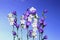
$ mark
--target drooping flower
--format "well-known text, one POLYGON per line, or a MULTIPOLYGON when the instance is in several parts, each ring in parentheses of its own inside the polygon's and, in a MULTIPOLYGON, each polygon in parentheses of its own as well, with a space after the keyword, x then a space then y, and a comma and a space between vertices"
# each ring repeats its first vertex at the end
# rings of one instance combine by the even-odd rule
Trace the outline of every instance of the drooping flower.
POLYGON ((40 28, 37 30, 41 33, 43 33, 44 32, 42 28, 40 28))
POLYGON ((31 7, 29 11, 30 11, 31 14, 35 15, 36 13, 36 9, 33 7, 31 7))
POLYGON ((16 36, 16 32, 14 30, 13 32, 13 36, 16 36))
POLYGON ((13 16, 12 12, 11 14, 10 12, 8 15, 8 18, 12 18, 13 16))
POLYGON ((28 21, 26 23, 26 28, 30 28, 29 27, 31 23, 32 22, 28 21))
POLYGON ((16 15, 16 11, 13 11, 12 14, 15 15, 16 15))
POLYGON ((35 38, 37 34, 37 33, 33 31, 32 34, 33 37, 35 38))
POLYGON ((29 37, 32 37, 32 34, 33 30, 29 30, 28 34, 29 32, 29 37))
POLYGON ((16 28, 18 29, 19 28, 19 24, 16 24, 16 28))
POLYGON ((46 34, 43 38, 43 39, 47 39, 47 35, 46 34))
POLYGON ((43 13, 47 13, 48 11, 49 10, 45 9, 44 8, 43 13))

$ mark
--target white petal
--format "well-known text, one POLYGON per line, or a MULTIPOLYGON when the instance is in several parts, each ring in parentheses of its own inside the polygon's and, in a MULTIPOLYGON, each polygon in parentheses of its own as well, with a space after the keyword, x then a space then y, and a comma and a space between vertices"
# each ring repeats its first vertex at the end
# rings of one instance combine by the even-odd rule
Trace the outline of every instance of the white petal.
POLYGON ((22 24, 25 24, 25 20, 23 19, 24 20, 20 20, 21 25, 22 24))
POLYGON ((14 22, 14 19, 16 18, 10 18, 10 21, 13 22, 14 22))
POLYGON ((36 10, 34 7, 32 7, 31 6, 30 11, 36 10))
POLYGON ((37 31, 37 27, 34 27, 33 30, 34 31, 36 32, 37 31))
POLYGON ((14 22, 10 22, 10 25, 14 25, 14 22))
POLYGON ((10 13, 8 15, 9 18, 13 17, 13 15, 14 14, 10 13))
POLYGON ((28 17, 28 21, 32 22, 32 18, 28 17))

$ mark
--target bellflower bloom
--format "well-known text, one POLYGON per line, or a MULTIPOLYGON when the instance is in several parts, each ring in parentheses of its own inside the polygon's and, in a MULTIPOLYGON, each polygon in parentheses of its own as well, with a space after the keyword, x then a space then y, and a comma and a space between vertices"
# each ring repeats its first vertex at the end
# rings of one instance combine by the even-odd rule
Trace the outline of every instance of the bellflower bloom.
POLYGON ((13 32, 13 36, 16 36, 16 32, 14 30, 13 32))
POLYGON ((47 35, 45 35, 43 39, 47 39, 47 35))
POLYGON ((32 37, 32 34, 33 30, 29 30, 29 37, 32 37))
POLYGON ((32 18, 30 17, 28 17, 28 21, 32 22, 32 18))
POLYGON ((35 15, 36 13, 36 9, 33 7, 31 7, 29 11, 30 11, 31 14, 35 15))
POLYGON ((26 23, 26 28, 28 28, 31 23, 32 22, 28 21, 26 23))
POLYGON ((14 14, 10 13, 8 14, 8 18, 10 18, 14 16, 12 15, 14 14))
POLYGON ((13 11, 12 14, 15 15, 16 15, 16 11, 13 11))
POLYGON ((30 15, 29 11, 26 11, 25 15, 28 16, 30 15))
POLYGON ((16 26, 17 30, 19 27, 19 25, 17 23, 16 26))
POLYGON ((48 12, 46 8, 45 10, 44 8, 43 13, 47 13, 48 12))
POLYGON ((33 31, 32 34, 33 37, 36 37, 37 33, 33 31))
POLYGON ((37 27, 34 27, 33 30, 34 31, 36 32, 37 31, 37 27))
POLYGON ((43 33, 44 32, 42 28, 38 29, 40 33, 43 33))

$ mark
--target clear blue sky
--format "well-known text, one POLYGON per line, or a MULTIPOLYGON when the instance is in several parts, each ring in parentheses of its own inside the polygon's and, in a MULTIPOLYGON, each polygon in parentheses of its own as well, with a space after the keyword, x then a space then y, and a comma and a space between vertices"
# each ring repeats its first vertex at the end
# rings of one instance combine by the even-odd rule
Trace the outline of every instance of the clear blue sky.
POLYGON ((46 20, 47 24, 46 28, 45 29, 45 34, 49 35, 48 36, 48 40, 60 40, 60 0, 0 0, 0 40, 12 40, 12 36, 11 32, 12 34, 11 30, 12 32, 12 27, 11 27, 7 18, 8 13, 15 10, 17 11, 18 19, 19 21, 20 17, 26 9, 33 6, 34 7, 37 9, 37 13, 38 13, 40 17, 42 12, 42 11, 44 8, 48 9, 48 13, 46 14, 47 18, 46 20))

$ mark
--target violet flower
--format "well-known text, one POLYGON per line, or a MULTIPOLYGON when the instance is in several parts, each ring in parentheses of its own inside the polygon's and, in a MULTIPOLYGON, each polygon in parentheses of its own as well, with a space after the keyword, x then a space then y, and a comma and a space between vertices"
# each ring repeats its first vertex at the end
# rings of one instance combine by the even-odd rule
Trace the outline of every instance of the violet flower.
POLYGON ((47 13, 48 12, 46 8, 45 10, 44 8, 43 13, 47 13))
POLYGON ((26 23, 26 28, 29 28, 29 25, 32 23, 28 21, 26 23))
POLYGON ((15 15, 16 15, 16 11, 13 11, 12 14, 15 15))
POLYGON ((13 32, 13 36, 16 36, 16 32, 14 30, 13 32))
POLYGON ((32 37, 32 34, 33 30, 29 30, 29 37, 32 37))
POLYGON ((47 39, 47 35, 45 35, 43 39, 47 39))

